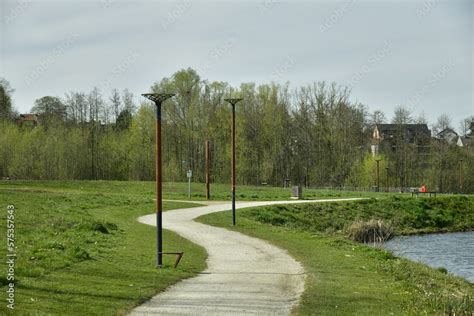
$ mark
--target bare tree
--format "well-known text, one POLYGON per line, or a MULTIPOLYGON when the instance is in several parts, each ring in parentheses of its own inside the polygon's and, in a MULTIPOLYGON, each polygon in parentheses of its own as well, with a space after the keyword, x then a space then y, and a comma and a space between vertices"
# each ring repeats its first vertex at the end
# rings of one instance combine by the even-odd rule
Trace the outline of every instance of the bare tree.
POLYGON ((422 111, 419 115, 414 121, 416 124, 427 124, 428 122, 427 117, 426 119, 426 115, 424 111, 422 111))
POLYGON ((471 126, 473 126, 474 120, 474 115, 472 116, 470 116, 460 121, 460 126, 459 124, 460 130, 460 134, 464 136, 469 135, 470 131, 472 134, 471 126))
POLYGON ((122 98, 123 105, 123 109, 126 110, 130 111, 131 113, 135 113, 136 111, 136 106, 133 99, 133 93, 131 93, 128 89, 124 89, 123 91, 122 98))
POLYGON ((372 126, 378 124, 386 123, 387 121, 385 114, 380 110, 375 110, 374 112, 370 114, 369 120, 369 124, 372 126))
POLYGON ((400 106, 395 109, 394 114, 392 121, 393 124, 410 124, 414 122, 411 111, 405 107, 401 106, 400 106))
POLYGON ((450 117, 447 114, 443 114, 439 116, 435 124, 432 125, 432 128, 433 132, 435 135, 444 130, 450 128, 452 129, 450 117))
POLYGON ((114 115, 113 120, 116 121, 120 114, 122 110, 122 106, 120 94, 118 90, 117 89, 113 89, 111 93, 111 95, 109 99, 111 103, 112 110, 114 115))

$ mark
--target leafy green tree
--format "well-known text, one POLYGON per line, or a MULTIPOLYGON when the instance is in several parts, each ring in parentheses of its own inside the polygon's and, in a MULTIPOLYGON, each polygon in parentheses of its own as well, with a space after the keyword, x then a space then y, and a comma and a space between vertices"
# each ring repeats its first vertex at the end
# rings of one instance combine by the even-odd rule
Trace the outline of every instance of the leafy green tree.
POLYGON ((0 124, 0 178, 5 178, 11 177, 10 172, 10 168, 12 164, 14 159, 15 153, 18 149, 17 147, 18 141, 21 137, 21 130, 17 126, 10 122, 6 121, 2 121, 0 124))
MULTIPOLYGON (((371 187, 375 185, 375 162, 370 150, 373 124, 385 121, 383 113, 379 111, 369 114, 364 105, 350 101, 350 90, 334 83, 318 82, 293 89, 287 84, 265 84, 245 83, 235 88, 224 82, 203 80, 192 68, 177 71, 170 78, 164 78, 152 85, 151 92, 174 92, 176 96, 162 105, 162 136, 164 175, 165 181, 185 181, 187 169, 193 169, 194 181, 204 181, 204 143, 211 140, 211 177, 214 182, 228 183, 230 179, 230 130, 231 108, 224 98, 234 96, 243 97, 243 101, 236 105, 237 183, 282 185, 287 177, 292 183, 314 186, 336 186, 371 187)), ((35 127, 19 126, 7 121, 0 122, 0 176, 25 179, 116 179, 153 180, 155 155, 155 105, 145 101, 136 109, 133 95, 126 89, 120 94, 115 89, 107 101, 102 98, 102 92, 95 88, 88 93, 74 91, 66 94, 63 100, 47 96, 37 100, 34 110, 60 124, 45 124, 35 127)), ((424 182, 430 189, 457 193, 460 189, 460 171, 464 178, 463 192, 474 192, 474 183, 471 176, 474 166, 474 147, 460 147, 435 141, 431 145, 431 151, 421 156, 413 144, 407 144, 400 129, 400 142, 394 142, 395 149, 385 148, 380 166, 380 185, 386 186, 388 166, 390 187, 419 186, 424 182)), ((397 108, 393 121, 400 125, 413 121, 408 109, 397 108)), ((12 91, 7 84, 3 84, 4 89, 9 97, 12 91)), ((465 121, 463 133, 469 135, 467 128, 471 122, 465 121)))
POLYGON ((9 82, 5 79, 0 77, 0 120, 10 120, 15 116, 15 112, 13 108, 12 103, 11 95, 14 91, 11 87, 9 82))
POLYGON ((39 115, 41 119, 42 123, 48 124, 48 123, 65 121, 66 115, 66 107, 62 101, 57 97, 45 96, 34 101, 34 105, 31 110, 31 112, 39 115))
POLYGON ((153 106, 145 103, 139 109, 136 115, 134 116, 130 130, 130 141, 129 145, 130 161, 130 178, 138 180, 150 180, 154 179, 154 158, 155 140, 154 136, 155 130, 155 112, 153 106))
POLYGON ((129 109, 125 109, 121 111, 116 120, 115 127, 116 130, 124 130, 129 129, 132 121, 132 114, 129 109))

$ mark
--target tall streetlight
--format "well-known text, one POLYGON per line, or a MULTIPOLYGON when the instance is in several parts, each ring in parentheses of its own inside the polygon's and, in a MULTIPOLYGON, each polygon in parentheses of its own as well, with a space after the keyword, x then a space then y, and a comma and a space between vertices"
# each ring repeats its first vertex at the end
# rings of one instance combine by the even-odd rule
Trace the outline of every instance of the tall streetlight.
POLYGON ((156 145, 155 149, 156 155, 155 165, 156 187, 156 212, 157 234, 157 266, 161 268, 163 264, 162 257, 163 252, 162 243, 162 165, 161 142, 161 104, 166 100, 174 96, 174 94, 156 93, 150 93, 141 95, 154 102, 156 106, 156 145))
POLYGON ((232 108, 232 112, 231 133, 231 163, 232 195, 232 220, 234 227, 236 223, 235 204, 235 189, 236 183, 235 160, 235 105, 243 99, 241 98, 228 98, 223 100, 231 104, 232 108))
POLYGON ((211 141, 207 140, 205 142, 205 181, 206 195, 206 199, 209 200, 210 198, 210 169, 209 165, 210 155, 210 142, 211 141))
POLYGON ((381 159, 379 158, 377 158, 376 161, 376 183, 377 189, 376 187, 377 192, 379 192, 380 184, 380 180, 379 167, 379 163, 381 159))

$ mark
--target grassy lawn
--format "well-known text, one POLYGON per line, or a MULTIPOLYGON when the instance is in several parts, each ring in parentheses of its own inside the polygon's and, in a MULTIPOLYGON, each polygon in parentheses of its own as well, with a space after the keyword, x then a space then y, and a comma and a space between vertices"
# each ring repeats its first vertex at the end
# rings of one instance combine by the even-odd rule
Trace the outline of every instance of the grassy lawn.
MULTIPOLYGON (((17 248, 15 309, 17 313, 45 315, 96 315, 125 314, 132 308, 181 279, 193 276, 205 268, 206 250, 169 231, 164 231, 165 251, 184 250, 185 254, 177 270, 172 268, 174 257, 165 257, 165 269, 155 269, 155 228, 136 222, 138 216, 152 213, 154 209, 154 182, 99 181, 0 181, 0 217, 4 224, 0 226, 0 234, 6 235, 7 204, 15 205, 16 242, 17 248)), ((238 228, 228 227, 228 213, 217 213, 203 219, 210 224, 238 230, 250 235, 269 240, 290 252, 294 257, 303 263, 308 273, 307 288, 298 312, 302 314, 321 313, 379 314, 409 312, 422 313, 442 310, 450 304, 459 310, 467 310, 458 299, 445 299, 448 294, 460 297, 465 293, 472 295, 472 286, 462 280, 405 260, 395 258, 383 251, 352 243, 342 237, 344 225, 355 219, 366 219, 375 215, 392 220, 399 234, 415 231, 463 230, 473 226, 472 212, 452 212, 453 208, 472 207, 473 198, 457 197, 448 201, 443 198, 431 199, 406 199, 401 195, 321 190, 305 190, 305 198, 360 197, 389 197, 391 207, 387 207, 387 202, 373 199, 353 203, 311 204, 292 206, 275 206, 239 211, 238 228)), ((290 198, 290 190, 282 188, 238 186, 238 200, 282 200, 290 198)), ((187 183, 165 183, 163 197, 174 200, 187 199, 187 183)), ((230 200, 229 186, 216 184, 212 186, 214 200, 230 200)), ((193 184, 193 200, 204 200, 204 184, 193 184)), ((196 204, 177 202, 164 202, 164 209, 191 207, 196 204)), ((6 280, 3 272, 0 276, 0 290, 5 296, 6 280)), ((0 314, 7 314, 6 304, 0 304, 0 314)), ((1 242, 0 253, 6 253, 6 242, 1 242)), ((6 272, 6 261, 0 260, 0 269, 6 272)))
MULTIPOLYGON (((150 181, 26 181, 17 180, 13 181, 0 181, 0 189, 42 190, 46 191, 87 192, 97 193, 96 192, 121 195, 126 194, 129 196, 133 195, 148 196, 153 197, 155 191, 154 182, 150 181)), ((237 185, 236 196, 237 200, 288 200, 291 196, 291 188, 264 186, 251 186, 237 185)), ((305 199, 348 197, 376 197, 398 195, 397 193, 389 193, 361 192, 315 189, 303 189, 303 194, 305 199)), ((188 183, 165 182, 163 185, 163 194, 165 199, 188 199, 188 183)), ((211 184, 211 200, 231 200, 230 184, 211 184)), ((192 183, 192 200, 205 200, 205 187, 203 183, 192 183)))
MULTIPOLYGON (((165 256, 165 269, 155 269, 155 228, 137 222, 136 218, 141 215, 153 213, 154 203, 150 195, 135 193, 136 185, 128 195, 127 184, 107 190, 89 186, 90 182, 84 182, 75 187, 71 184, 63 187, 54 183, 48 187, 37 183, 16 187, 20 190, 0 189, 1 220, 0 235, 6 237, 6 224, 7 204, 13 204, 17 208, 15 213, 17 257, 15 273, 16 280, 15 311, 21 314, 50 315, 102 315, 123 314, 153 295, 181 279, 193 276, 205 268, 206 253, 204 249, 168 231, 164 231, 165 251, 184 251, 185 255, 177 269, 171 268, 175 258, 165 256)), ((0 314, 7 314, 5 297, 6 285, 5 272, 1 273, 2 304, 0 304, 0 314)), ((165 202, 164 208, 169 209, 195 206, 189 203, 165 202)), ((0 253, 6 254, 6 239, 0 245, 0 253)), ((0 270, 6 272, 6 260, 0 260, 0 270)))
MULTIPOLYGON (((234 227, 229 225, 227 212, 215 213, 201 217, 198 221, 211 225, 238 231, 251 236, 267 240, 279 247, 286 249, 295 258, 303 264, 307 273, 306 286, 301 303, 296 310, 296 314, 347 314, 372 315, 395 314, 442 314, 446 311, 453 313, 471 315, 473 308, 474 286, 465 280, 408 260, 397 258, 382 249, 373 248, 347 240, 335 229, 340 221, 363 215, 370 217, 371 207, 359 201, 333 204, 310 204, 287 206, 274 206, 239 210, 238 226, 234 227), (317 226, 315 217, 322 218, 323 225, 317 226)), ((369 201, 379 213, 389 213, 397 209, 390 200, 383 202, 369 201), (393 210, 387 205, 392 205, 393 210)), ((472 219, 472 208, 469 213, 472 219)), ((426 221, 427 226, 432 222, 426 221)))

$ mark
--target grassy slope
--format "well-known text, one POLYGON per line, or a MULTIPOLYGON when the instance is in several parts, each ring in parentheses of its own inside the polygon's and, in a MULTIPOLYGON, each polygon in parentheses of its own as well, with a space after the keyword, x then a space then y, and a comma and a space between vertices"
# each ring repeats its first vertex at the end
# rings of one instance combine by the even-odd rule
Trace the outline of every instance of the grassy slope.
POLYGON ((278 205, 249 210, 244 213, 245 216, 258 222, 271 224, 275 226, 281 226, 299 228, 315 232, 332 233, 337 232, 341 233, 350 224, 356 220, 382 219, 392 223, 396 234, 426 233, 431 232, 466 231, 474 230, 474 196, 454 196, 434 198, 414 198, 394 196, 388 198, 372 199, 350 202, 301 204, 297 205, 278 205))
MULTIPOLYGON (((93 314, 100 315, 123 314, 146 299, 181 279, 192 276, 205 268, 206 250, 168 231, 164 231, 165 250, 180 250, 186 252, 178 269, 171 268, 174 258, 165 256, 165 269, 155 269, 155 228, 137 222, 136 217, 153 212, 154 206, 153 199, 148 196, 126 194, 126 183, 123 183, 122 194, 94 193, 75 189, 68 191, 62 188, 59 192, 50 187, 46 192, 0 190, 1 222, 5 223, 7 204, 16 205, 16 240, 18 257, 16 264, 16 311, 25 313, 65 315, 72 314, 93 314)), ((191 207, 190 203, 164 202, 164 209, 191 207)), ((0 314, 6 314, 6 303, 0 305, 0 314)), ((4 241, 0 245, 0 253, 5 254, 6 246, 4 241)), ((5 236, 6 224, 0 226, 0 235, 5 236)), ((5 260, 1 260, 0 269, 6 271, 5 260)), ((0 292, 5 293, 6 286, 2 285, 0 292)), ((5 276, 2 272, 2 284, 5 284, 5 276)))
MULTIPOLYGON (((0 181, 0 188, 32 189, 51 190, 58 191, 97 192, 114 194, 141 195, 153 196, 155 188, 154 182, 148 181, 0 181)), ((287 188, 266 186, 250 186, 238 185, 236 194, 237 200, 288 200, 291 196, 291 189, 287 188)), ((340 197, 363 197, 393 195, 384 193, 343 191, 312 189, 304 189, 304 195, 305 199, 340 197)), ((177 183, 167 182, 163 184, 164 199, 188 199, 188 183, 177 183)), ((214 200, 229 200, 231 197, 230 185, 226 184, 211 184, 211 198, 214 200)), ((203 183, 192 183, 192 200, 205 200, 205 188, 203 183)))
MULTIPOLYGON (((364 205, 365 215, 370 217, 367 205, 375 204, 377 210, 385 209, 383 202, 371 201, 367 203, 356 202, 321 205, 312 204, 293 206, 275 206, 247 209, 239 211, 237 228, 229 226, 229 215, 224 212, 212 214, 199 218, 202 223, 239 231, 248 235, 268 240, 287 251, 303 264, 308 274, 305 291, 301 303, 296 312, 300 314, 351 314, 424 313, 433 314, 448 310, 467 313, 474 309, 474 303, 468 299, 474 296, 473 285, 462 279, 442 273, 423 265, 395 257, 383 250, 371 248, 345 240, 341 235, 325 234, 317 231, 334 231, 333 222, 337 225, 340 220, 344 219, 364 205), (316 222, 314 216, 320 217, 325 224, 311 228, 316 222), (310 211, 319 212, 311 218, 310 211), (293 207, 300 211, 290 212, 293 207)), ((415 204, 424 202, 415 200, 415 204)), ((468 213, 472 216, 472 208, 468 213)), ((385 201, 386 207, 390 201, 385 201)))

